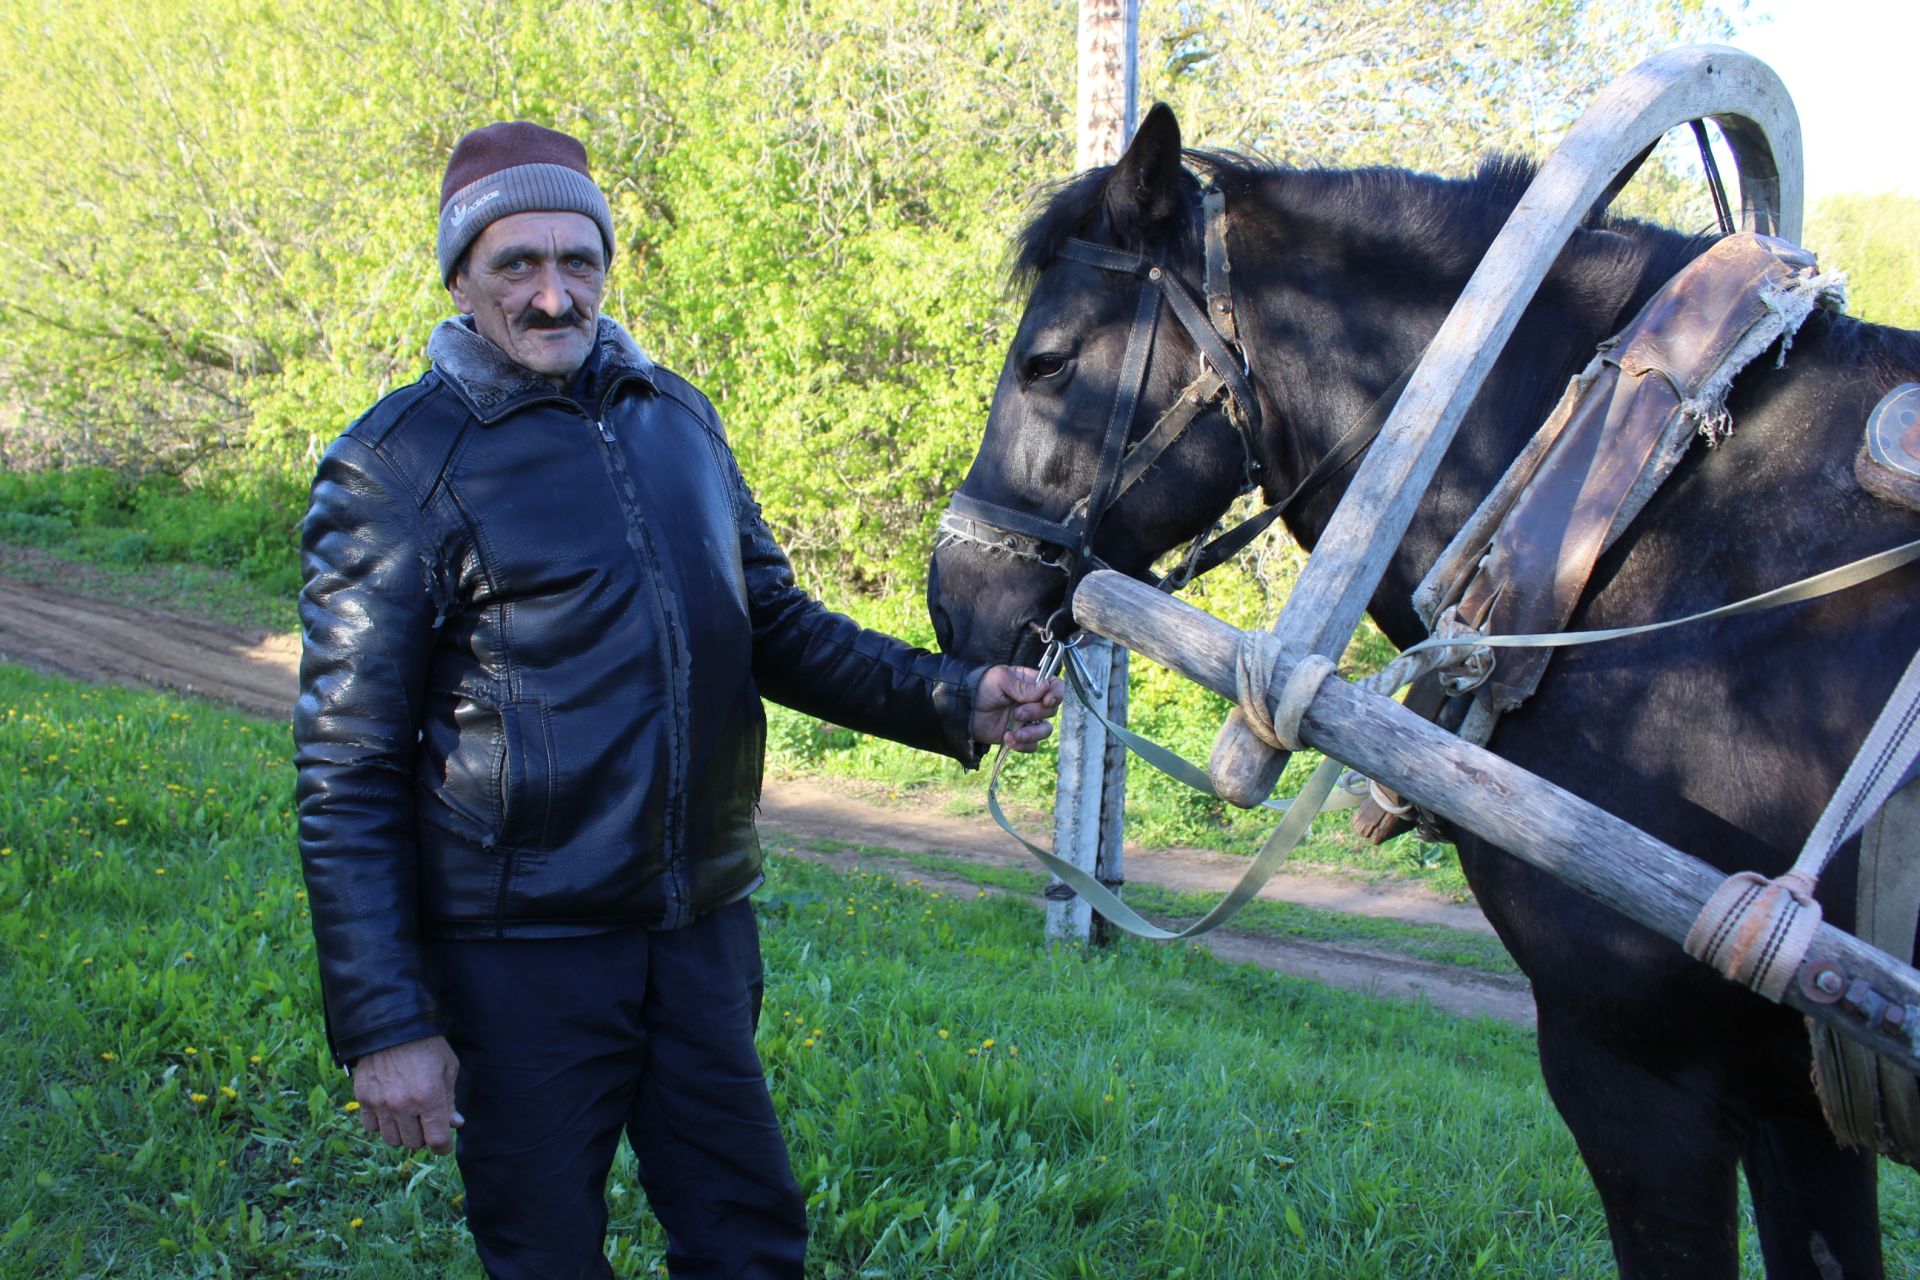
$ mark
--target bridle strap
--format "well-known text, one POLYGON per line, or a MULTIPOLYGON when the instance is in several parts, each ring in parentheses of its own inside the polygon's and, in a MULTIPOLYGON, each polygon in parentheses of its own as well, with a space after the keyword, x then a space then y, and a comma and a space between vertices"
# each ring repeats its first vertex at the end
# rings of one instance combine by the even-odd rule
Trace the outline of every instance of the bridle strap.
MULTIPOLYGON (((1073 553, 1077 546, 1079 507, 1064 520, 1054 521, 957 492, 950 498, 949 511, 965 519, 990 526, 1073 553)), ((971 542, 981 540, 970 537, 971 542)))
MULTIPOLYGON (((1227 247, 1224 192, 1210 187, 1203 196, 1205 261, 1205 288, 1210 322, 1230 347, 1240 345, 1229 277, 1231 268, 1227 247)), ((1242 353, 1242 367, 1250 372, 1250 363, 1242 353)))
MULTIPOLYGON (((1154 292, 1142 286, 1116 388, 1116 393, 1085 512, 1078 553, 1088 554, 1095 529, 1114 499, 1128 438, 1145 381, 1161 310, 1154 292)), ((1163 276, 1157 267, 1150 278, 1163 276)))
MULTIPOLYGON (((1228 276, 1224 194, 1211 188, 1204 194, 1206 308, 1201 307, 1190 287, 1173 272, 1142 254, 1073 237, 1060 247, 1057 256, 1103 271, 1133 276, 1141 282, 1135 312, 1090 492, 1062 520, 1051 520, 956 492, 940 527, 944 536, 1004 549, 1062 570, 1074 581, 1098 563, 1090 547, 1103 516, 1185 432, 1197 416, 1225 393, 1225 416, 1241 438, 1247 467, 1246 487, 1254 487, 1262 470, 1262 409, 1247 376, 1250 370, 1240 347, 1228 276), (1146 435, 1130 448, 1127 443, 1145 383, 1163 300, 1201 355, 1201 370, 1146 435), (1049 558, 1043 549, 1056 546, 1064 554, 1049 558)), ((1189 570, 1200 553, 1220 543, 1217 539, 1188 557, 1189 570)), ((1190 580, 1195 572, 1182 572, 1180 581, 1190 580)))
POLYGON ((1200 412, 1209 406, 1225 387, 1224 381, 1209 367, 1183 390, 1178 398, 1162 415, 1150 433, 1127 451, 1112 501, 1116 503, 1158 461, 1160 456, 1183 434, 1200 412))
POLYGON ((1370 445, 1378 435, 1420 361, 1410 365, 1287 495, 1219 536, 1195 546, 1179 567, 1153 584, 1162 591, 1176 591, 1189 582, 1239 554, 1280 517, 1324 485, 1370 445))

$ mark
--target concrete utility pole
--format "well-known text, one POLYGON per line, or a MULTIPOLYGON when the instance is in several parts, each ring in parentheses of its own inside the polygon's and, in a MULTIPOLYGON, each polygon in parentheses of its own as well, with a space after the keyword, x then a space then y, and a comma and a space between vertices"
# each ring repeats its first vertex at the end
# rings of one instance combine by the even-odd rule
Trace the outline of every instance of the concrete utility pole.
MULTIPOLYGON (((1055 852, 1117 890, 1123 878, 1123 830, 1126 752, 1121 742, 1108 740, 1103 727, 1070 697, 1061 712, 1054 837, 1055 852)), ((1138 0, 1080 0, 1076 170, 1115 162, 1137 126, 1138 0)), ((1113 930, 1103 919, 1095 923, 1090 906, 1057 880, 1049 889, 1045 935, 1051 943, 1063 939, 1105 945, 1113 940, 1113 930)), ((1105 689, 1106 715, 1116 723, 1125 723, 1127 711, 1127 650, 1090 635, 1079 646, 1088 671, 1105 689)))

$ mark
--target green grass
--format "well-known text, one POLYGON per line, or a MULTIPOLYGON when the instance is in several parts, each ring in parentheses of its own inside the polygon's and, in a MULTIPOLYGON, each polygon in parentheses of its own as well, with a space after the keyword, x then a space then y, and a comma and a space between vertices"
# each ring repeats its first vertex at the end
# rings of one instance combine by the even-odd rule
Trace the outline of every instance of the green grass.
MULTIPOLYGON (((1495 937, 1455 929, 1348 914, 1294 903, 1260 899, 1248 903, 1230 923, 1234 931, 1370 949, 1500 975, 1516 975, 1519 969, 1495 937)), ((825 840, 808 840, 809 848, 855 850, 869 865, 891 863, 915 867, 940 876, 1029 896, 1038 895, 1050 879, 1044 871, 1027 867, 984 863, 957 856, 896 850, 825 840)), ((1134 880, 1124 890, 1127 904, 1167 926, 1193 922, 1217 904, 1218 896, 1176 891, 1134 880)))
MULTIPOLYGON (((57 557, 43 572, 56 575, 61 566, 84 566, 93 585, 104 594, 234 622, 282 628, 296 626, 292 604, 299 588, 297 528, 305 507, 305 492, 289 483, 258 476, 220 478, 192 488, 166 475, 135 476, 95 466, 61 471, 21 472, 0 470, 0 543, 15 549, 3 564, 7 572, 31 572, 37 558, 20 551, 27 547, 57 557)), ((49 585, 74 587, 73 580, 42 576, 49 585)))
MULTIPOLYGON (((939 759, 882 739, 859 735, 769 703, 769 770, 780 776, 822 779, 859 786, 877 798, 908 795, 916 808, 931 806, 949 815, 986 818, 984 780, 939 759)), ((1129 762, 1126 803, 1128 839, 1150 847, 1183 846, 1253 856, 1280 816, 1266 810, 1243 811, 1191 789, 1136 759, 1129 762)), ((1411 832, 1378 846, 1362 842, 1349 831, 1350 811, 1322 816, 1288 862, 1290 869, 1324 871, 1369 882, 1406 881, 1464 902, 1470 893, 1452 846, 1424 844, 1411 832)), ((1204 761, 1228 704, 1203 690, 1187 686, 1212 705, 1187 706, 1184 693, 1178 720, 1165 707, 1131 726, 1196 761, 1204 761)), ((1012 802, 1050 811, 1055 785, 1055 755, 1050 742, 1032 756, 1010 762, 1002 777, 1002 792, 1012 802)), ((1322 757, 1308 750, 1292 757, 1276 794, 1295 794, 1322 757)), ((1135 663, 1136 698, 1141 684, 1151 689, 1175 677, 1143 661, 1135 663)))
MULTIPOLYGON (((235 472, 191 487, 164 475, 134 477, 100 468, 25 473, 0 471, 0 570, 31 581, 245 625, 291 630, 299 584, 296 529, 306 501, 303 489, 281 478, 235 472)), ((981 804, 979 782, 938 759, 778 708, 770 708, 770 768, 789 775, 864 781, 939 796, 956 811, 981 804)), ((1257 848, 1272 823, 1265 811, 1242 812, 1136 763, 1128 779, 1129 838, 1150 846, 1184 845, 1247 855, 1257 848)), ((1343 815, 1325 818, 1294 856, 1294 864, 1372 880, 1409 879, 1464 900, 1468 892, 1451 846, 1423 844, 1409 834, 1378 848, 1351 837, 1343 815)), ((1143 660, 1133 665, 1133 727, 1195 760, 1205 759, 1228 704, 1143 660)), ((1015 801, 1050 804, 1054 775, 1051 750, 1008 771, 1006 790, 1015 801)), ((1390 651, 1368 626, 1347 656, 1354 669, 1373 669, 1390 651)), ((1216 610, 1245 612, 1249 602, 1213 583, 1196 587, 1196 602, 1216 610)), ((1320 757, 1305 751, 1292 762, 1280 786, 1284 795, 1297 790, 1320 757)), ((892 616, 889 602, 839 601, 859 613, 892 616)))
MULTIPOLYGON (((760 1043, 814 1223, 812 1274, 820 1277, 1605 1276, 1611 1267, 1593 1194, 1540 1085, 1527 1033, 1219 964, 1197 948, 1130 945, 1097 955, 1044 951, 1031 908, 776 859, 760 903, 770 984, 760 1043)), ((87 688, 0 666, 0 1252, 0 1276, 475 1276, 459 1217, 459 1177, 449 1162, 407 1158, 369 1142, 344 1110, 350 1090, 325 1051, 292 832, 287 730, 162 695, 87 688)), ((621 1277, 653 1274, 663 1248, 623 1155, 610 1188, 612 1254, 621 1277)), ((1912 1176, 1890 1168, 1884 1195, 1894 1271, 1920 1265, 1920 1202, 1912 1176)))

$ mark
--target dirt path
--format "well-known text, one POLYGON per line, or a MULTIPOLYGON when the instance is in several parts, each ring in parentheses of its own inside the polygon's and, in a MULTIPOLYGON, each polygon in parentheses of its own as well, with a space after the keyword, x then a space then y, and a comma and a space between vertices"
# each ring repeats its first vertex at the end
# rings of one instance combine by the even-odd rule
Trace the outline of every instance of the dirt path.
MULTIPOLYGON (((0 576, 0 660, 74 678, 191 693, 277 720, 289 716, 297 685, 298 637, 223 625, 0 576)), ((770 843, 793 854, 841 866, 861 865, 938 886, 947 882, 901 861, 848 849, 853 846, 942 854, 990 864, 1028 866, 1028 859, 983 819, 950 817, 907 802, 881 804, 842 787, 775 779, 766 788, 760 819, 770 843)), ((1448 1012, 1532 1025, 1535 1010, 1525 982, 1368 949, 1221 929, 1206 943, 1222 957, 1396 999, 1423 999, 1448 1012)), ((1268 883, 1261 896, 1345 913, 1491 933, 1477 909, 1416 888, 1371 886, 1327 876, 1285 873, 1268 883)), ((1245 863, 1228 855, 1192 849, 1145 849, 1128 847, 1128 878, 1178 891, 1221 894, 1236 880, 1245 863)), ((978 887, 955 880, 948 887, 977 893, 978 887)))

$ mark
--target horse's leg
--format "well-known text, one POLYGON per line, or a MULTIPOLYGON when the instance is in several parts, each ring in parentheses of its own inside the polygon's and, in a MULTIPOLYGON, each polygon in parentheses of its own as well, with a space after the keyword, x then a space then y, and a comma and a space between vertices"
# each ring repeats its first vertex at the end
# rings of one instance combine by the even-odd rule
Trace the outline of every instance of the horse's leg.
POLYGON ((1785 1114, 1773 1114, 1755 1123, 1745 1165, 1769 1280, 1879 1280, 1884 1276, 1877 1203, 1877 1159, 1871 1151, 1841 1149, 1809 1096, 1804 1105, 1785 1114))
POLYGON ((1719 1082, 1688 1066, 1672 1075, 1658 1074, 1586 1033, 1581 1018, 1557 1015, 1541 1005, 1538 1038, 1544 1078, 1554 1102, 1572 1132, 1601 1199, 1621 1280, 1733 1280, 1738 1271, 1736 1166, 1741 1136, 1728 1127, 1716 1098, 1719 1082))

